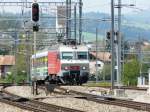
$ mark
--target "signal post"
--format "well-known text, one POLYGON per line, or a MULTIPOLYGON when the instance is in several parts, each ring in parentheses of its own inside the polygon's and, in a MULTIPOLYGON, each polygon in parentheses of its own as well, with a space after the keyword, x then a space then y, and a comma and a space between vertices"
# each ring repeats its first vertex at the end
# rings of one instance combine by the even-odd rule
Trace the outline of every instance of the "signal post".
MULTIPOLYGON (((38 35, 36 35, 39 29, 38 23, 39 19, 39 5, 36 0, 32 3, 32 15, 33 29, 34 43, 34 64, 33 62, 34 70, 34 74, 35 76, 37 72, 36 68, 37 66, 36 59, 36 36, 38 35)), ((38 94, 37 81, 36 76, 33 80, 32 78, 32 91, 33 95, 37 95, 38 94)))

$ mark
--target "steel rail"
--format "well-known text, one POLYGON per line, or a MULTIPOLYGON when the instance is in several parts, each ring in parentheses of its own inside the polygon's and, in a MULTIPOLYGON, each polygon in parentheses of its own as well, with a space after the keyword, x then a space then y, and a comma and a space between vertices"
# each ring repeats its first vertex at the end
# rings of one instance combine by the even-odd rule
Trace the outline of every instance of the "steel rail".
MULTIPOLYGON (((136 90, 143 91, 147 91, 148 87, 137 87, 129 86, 125 86, 117 87, 119 86, 114 86, 115 89, 123 89, 127 90, 125 89, 130 90, 136 90)), ((96 87, 107 88, 107 89, 111 87, 109 86, 87 86, 90 87, 96 87)))
MULTIPOLYGON (((87 98, 84 98, 89 101, 97 102, 98 103, 112 105, 124 107, 135 109, 137 110, 150 111, 150 104, 146 103, 137 102, 128 100, 125 100, 117 98, 102 96, 94 95, 87 93, 80 92, 73 90, 69 90, 70 93, 73 94, 81 95, 87 98)), ((67 91, 67 89, 59 87, 58 89, 62 90, 67 91)))
POLYGON ((30 110, 36 112, 83 112, 83 111, 72 109, 59 106, 53 105, 54 104, 49 104, 41 102, 34 100, 33 100, 26 98, 21 97, 8 92, 9 91, 2 90, 2 93, 0 95, 1 95, 0 102, 6 103, 20 108, 30 110), (5 96, 3 98, 3 94, 7 96, 5 96))

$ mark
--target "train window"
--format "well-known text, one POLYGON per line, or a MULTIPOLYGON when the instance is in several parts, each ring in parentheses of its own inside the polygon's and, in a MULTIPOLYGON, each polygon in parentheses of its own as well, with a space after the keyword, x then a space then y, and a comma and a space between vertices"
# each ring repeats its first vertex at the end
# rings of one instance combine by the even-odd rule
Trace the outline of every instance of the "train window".
POLYGON ((73 59, 73 52, 62 52, 62 59, 73 59))
POLYGON ((46 67, 44 70, 44 72, 47 72, 48 71, 46 67))
POLYGON ((48 61, 47 57, 44 57, 44 63, 46 66, 48 61))
POLYGON ((43 75, 46 76, 48 75, 48 72, 44 72, 43 75))
POLYGON ((77 59, 87 59, 87 52, 77 52, 77 59))

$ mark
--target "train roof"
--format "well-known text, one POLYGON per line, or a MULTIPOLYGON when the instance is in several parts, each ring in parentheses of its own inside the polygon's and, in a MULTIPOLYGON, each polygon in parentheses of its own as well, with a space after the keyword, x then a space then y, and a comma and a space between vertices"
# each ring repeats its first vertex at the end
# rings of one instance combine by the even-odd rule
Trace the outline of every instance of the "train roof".
MULTIPOLYGON (((72 45, 53 45, 53 46, 46 48, 41 51, 38 51, 36 54, 36 59, 37 58, 43 57, 48 55, 48 52, 53 51, 55 51, 64 52, 62 51, 66 52, 64 51, 69 52, 79 51, 83 52, 81 51, 86 52, 88 52, 88 47, 84 45, 70 46, 72 45)), ((32 55, 32 59, 33 57, 34 59, 35 55, 32 55)))
POLYGON ((48 51, 43 52, 37 53, 35 54, 37 55, 32 55, 31 59, 32 57, 32 59, 36 57, 37 58, 44 57, 48 55, 48 51))
POLYGON ((51 51, 76 51, 74 50, 79 51, 88 51, 88 47, 84 45, 79 45, 75 46, 71 45, 67 45, 57 44, 58 45, 54 45, 44 49, 41 51, 38 52, 51 51))
POLYGON ((72 46, 63 46, 65 45, 59 47, 59 51, 88 51, 88 47, 84 45, 72 46))

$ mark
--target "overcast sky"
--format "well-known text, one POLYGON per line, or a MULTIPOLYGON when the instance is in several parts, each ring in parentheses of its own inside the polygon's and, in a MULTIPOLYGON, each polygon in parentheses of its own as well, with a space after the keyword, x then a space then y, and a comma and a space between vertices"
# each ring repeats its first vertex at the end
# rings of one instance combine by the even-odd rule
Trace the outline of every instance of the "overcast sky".
MULTIPOLYGON (((110 13, 110 4, 111 0, 83 0, 83 6, 84 6, 83 10, 84 12, 88 12, 92 11, 99 12, 110 13)), ((134 4, 137 6, 135 7, 136 9, 127 8, 123 8, 122 12, 125 13, 138 13, 141 11, 138 9, 142 9, 143 11, 146 10, 150 10, 150 0, 122 0, 123 2, 123 4, 134 4)), ((64 0, 37 0, 38 2, 47 1, 66 1, 64 0)), ((10 11, 8 12, 13 11, 13 12, 19 9, 15 8, 12 8, 15 10, 11 10, 13 9, 9 7, 8 9, 7 7, 7 11, 10 11)), ((0 0, 1 1, 6 1, 4 2, 13 1, 27 1, 25 0, 0 0)), ((5 7, 0 7, 0 11, 2 11, 4 8, 5 7)), ((118 0, 113 0, 117 3, 118 0)), ((29 1, 34 1, 32 0, 26 0, 29 1)), ((79 1, 77 0, 71 0, 74 1, 79 1)))
MULTIPOLYGON (((110 13, 110 6, 111 0, 83 0, 84 6, 84 11, 88 12, 91 11, 96 11, 101 12, 110 13)), ((133 4, 137 5, 135 7, 135 9, 127 8, 123 8, 123 13, 132 13, 140 11, 139 9, 143 9, 143 11, 146 10, 150 9, 150 0, 122 0, 122 3, 125 4, 133 4)), ((118 0, 115 0, 116 4, 118 0)))

